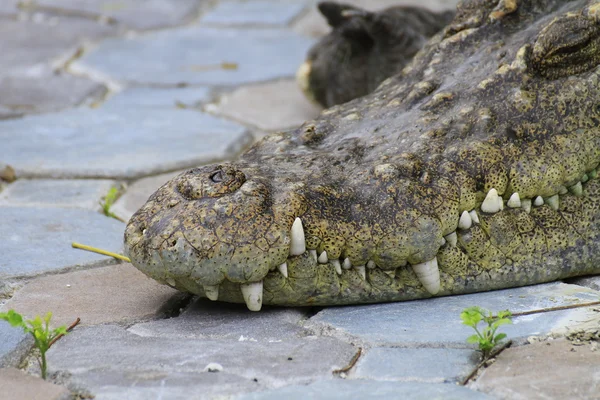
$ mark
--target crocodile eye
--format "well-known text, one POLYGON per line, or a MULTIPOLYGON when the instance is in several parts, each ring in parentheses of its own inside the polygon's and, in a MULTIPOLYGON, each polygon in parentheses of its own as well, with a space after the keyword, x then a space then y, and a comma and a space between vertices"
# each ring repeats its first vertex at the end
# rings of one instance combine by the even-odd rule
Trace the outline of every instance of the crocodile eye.
POLYGON ((190 170, 177 177, 176 181, 177 189, 183 197, 192 200, 213 197, 220 197, 227 194, 232 193, 239 189, 246 180, 245 174, 240 170, 230 165, 223 164, 214 166, 207 166, 190 170))
POLYGON ((530 65, 534 72, 549 79, 555 79, 581 73, 591 69, 600 63, 600 27, 593 21, 578 15, 567 15, 555 19, 540 32, 534 44, 531 56, 530 65))
POLYGON ((211 181, 215 183, 219 183, 223 181, 224 179, 222 170, 218 170, 218 171, 212 173, 209 178, 210 178, 211 181))

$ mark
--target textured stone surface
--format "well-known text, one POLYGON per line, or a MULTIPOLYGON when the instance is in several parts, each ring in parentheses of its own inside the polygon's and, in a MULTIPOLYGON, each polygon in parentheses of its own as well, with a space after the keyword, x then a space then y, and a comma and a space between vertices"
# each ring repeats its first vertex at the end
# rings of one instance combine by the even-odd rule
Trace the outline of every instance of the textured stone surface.
POLYGON ((193 108, 198 106, 210 98, 210 90, 205 87, 164 88, 134 87, 125 90, 109 98, 102 107, 107 108, 118 109, 124 107, 148 107, 166 109, 179 109, 185 107, 193 108))
POLYGON ((278 1, 268 1, 254 0, 252 1, 233 1, 221 2, 211 11, 201 18, 201 22, 207 24, 240 25, 286 25, 305 8, 305 4, 301 3, 289 3, 278 1))
POLYGON ((22 371, 12 368, 2 368, 0 371, 0 398, 8 400, 65 400, 69 398, 69 391, 65 388, 51 383, 36 377, 27 374, 22 371))
MULTIPOLYGON (((461 324, 460 313, 464 308, 476 305, 496 312, 507 308, 512 312, 517 312, 597 301, 600 293, 588 288, 560 283, 550 283, 541 285, 465 295, 407 302, 349 307, 330 308, 322 311, 310 320, 316 326, 333 327, 369 342, 411 345, 466 347, 465 339, 472 333, 472 329, 461 324)), ((583 318, 590 318, 594 312, 588 309, 575 309, 529 315, 514 318, 514 324, 503 326, 502 330, 511 338, 516 339, 536 335, 543 335, 575 323, 583 318)))
POLYGON ((299 126, 304 122, 317 117, 320 111, 319 107, 309 102, 302 93, 295 81, 291 80, 282 81, 246 86, 241 88, 221 98, 219 104, 210 109, 217 114, 225 116, 234 120, 253 125, 263 131, 276 131, 299 126))
POLYGON ((597 349, 597 345, 584 344, 580 346, 573 346, 566 338, 554 341, 537 343, 530 345, 507 349, 499 355, 495 363, 483 371, 480 377, 470 387, 487 393, 499 399, 522 400, 549 399, 597 399, 600 392, 600 351, 592 349, 597 349))
POLYGON ((586 277, 576 278, 568 281, 571 283, 577 285, 584 286, 595 290, 600 291, 600 276, 590 276, 586 277))
POLYGON ((424 399, 463 400, 492 400, 490 396, 453 384, 407 383, 337 379, 333 380, 321 381, 305 386, 293 385, 265 392, 248 394, 236 398, 236 400, 277 400, 281 399, 292 400, 302 400, 306 399, 321 400, 341 400, 366 398, 376 400, 399 399, 424 399))
POLYGON ((351 346, 332 338, 310 336, 291 341, 272 342, 227 340, 149 337, 140 337, 115 326, 103 325, 95 327, 78 329, 58 342, 49 352, 49 365, 52 370, 68 370, 72 375, 72 382, 84 385, 100 398, 111 398, 111 392, 128 399, 145 398, 160 391, 164 398, 182 398, 177 396, 184 388, 189 398, 190 393, 202 393, 199 397, 208 398, 212 395, 238 394, 288 384, 305 384, 317 378, 330 378, 332 369, 343 367, 357 351, 351 346), (202 372, 208 363, 217 363, 223 366, 223 371, 218 373, 202 372))
POLYGON ((211 302, 207 300, 198 300, 179 317, 167 320, 155 321, 132 326, 129 331, 141 336, 147 336, 166 337, 226 339, 244 341, 276 342, 285 341, 296 341, 301 336, 305 336, 310 333, 300 326, 300 322, 307 317, 307 310, 299 309, 265 307, 260 313, 248 313, 245 305, 233 304, 222 304, 211 302))
POLYGON ((29 350, 33 342, 31 335, 27 334, 20 328, 12 327, 7 321, 0 321, 0 367, 17 366, 23 357, 29 350))
POLYGON ((120 264, 112 266, 37 278, 29 282, 10 299, 0 310, 4 311, 12 308, 29 317, 44 315, 51 310, 53 314, 52 322, 54 326, 69 325, 77 318, 81 318, 81 325, 92 325, 106 323, 129 323, 161 317, 173 313, 179 305, 184 295, 177 291, 148 278, 130 264, 120 264))
POLYGON ((480 360, 480 356, 477 352, 467 349, 437 349, 419 348, 415 349, 407 348, 373 348, 368 351, 360 360, 352 377, 362 379, 405 381, 438 382, 457 382, 463 380, 475 367, 480 360))
POLYGON ((0 193, 0 206, 10 205, 17 206, 52 207, 81 208, 99 211, 101 208, 100 201, 117 182, 110 180, 59 180, 43 179, 41 180, 19 180, 7 186, 5 190, 0 193))
POLYGON ((95 49, 78 61, 84 67, 90 67, 119 80, 134 82, 175 84, 183 82, 197 84, 231 85, 293 76, 310 45, 311 41, 285 30, 275 29, 216 29, 196 27, 190 27, 154 33, 130 39, 110 39, 103 42, 95 49), (237 68, 221 68, 222 63, 234 64, 237 68))
POLYGON ((4 239, 0 241, 0 279, 12 276, 22 276, 33 275, 103 262, 110 262, 112 258, 97 254, 71 248, 71 242, 76 241, 115 252, 122 251, 122 239, 124 224, 114 219, 91 211, 76 209, 15 207, 0 207, 0 237, 4 239))
POLYGON ((178 109, 158 109, 147 107, 120 107, 108 105, 98 109, 75 109, 56 114, 30 116, 20 119, 0 121, 0 159, 14 167, 19 177, 124 177, 129 178, 192 166, 215 159, 222 159, 237 153, 250 139, 244 127, 192 110, 178 109))

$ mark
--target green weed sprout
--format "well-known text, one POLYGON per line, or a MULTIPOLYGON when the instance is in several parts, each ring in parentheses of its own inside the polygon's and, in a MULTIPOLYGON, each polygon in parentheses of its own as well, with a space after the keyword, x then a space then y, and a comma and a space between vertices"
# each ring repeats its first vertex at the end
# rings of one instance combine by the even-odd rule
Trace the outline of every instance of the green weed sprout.
POLYGON ((488 358, 491 352, 497 344, 507 336, 505 333, 496 333, 500 326, 512 323, 510 310, 499 311, 497 316, 494 316, 491 311, 475 306, 464 309, 461 313, 460 317, 464 325, 470 326, 475 330, 476 334, 472 335, 467 338, 468 343, 478 344, 479 350, 483 353, 484 359, 488 358), (478 328, 479 323, 483 321, 486 325, 481 332, 478 328))
POLYGON ((104 215, 120 220, 115 214, 110 211, 110 209, 116 200, 118 196, 119 192, 118 188, 114 187, 111 187, 108 192, 100 203, 104 215))
POLYGON ((52 316, 51 312, 47 313, 43 320, 40 316, 36 316, 34 319, 24 320, 22 315, 11 309, 6 313, 0 313, 0 320, 6 320, 11 326, 22 328, 26 333, 30 333, 34 339, 35 346, 39 351, 40 355, 37 360, 41 370, 42 379, 46 379, 47 373, 46 353, 55 339, 67 333, 67 328, 63 326, 50 330, 49 324, 52 316))

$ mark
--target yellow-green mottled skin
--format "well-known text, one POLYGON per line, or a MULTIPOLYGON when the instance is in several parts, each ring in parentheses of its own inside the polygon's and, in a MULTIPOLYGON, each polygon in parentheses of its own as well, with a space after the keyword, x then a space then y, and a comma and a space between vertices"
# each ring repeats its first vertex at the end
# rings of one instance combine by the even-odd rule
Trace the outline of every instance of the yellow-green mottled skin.
POLYGON ((264 303, 285 305, 344 304, 403 300, 429 297, 410 266, 437 258, 441 277, 440 296, 546 282, 572 276, 600 272, 600 181, 594 177, 600 160, 600 6, 594 2, 543 0, 465 0, 459 5, 454 22, 430 41, 399 76, 386 80, 373 94, 324 111, 320 117, 296 130, 266 137, 233 163, 201 167, 182 174, 160 188, 132 218, 126 230, 125 245, 134 265, 153 278, 203 296, 205 285, 219 285, 219 301, 243 302, 239 283, 264 281, 264 303), (364 278, 354 268, 337 275, 331 263, 318 264, 310 253, 289 257, 290 228, 296 216, 302 219, 308 248, 327 253, 329 260, 347 258, 355 266, 375 262, 364 278), (516 191, 522 200, 558 196, 558 206, 506 207, 506 201, 516 191), (504 210, 490 215, 481 211, 482 201, 492 187, 504 198, 504 210), (480 221, 469 229, 457 229, 460 214, 464 211, 476 210, 480 221), (271 269, 287 261, 288 278, 271 269), (457 245, 442 238, 457 232, 457 245))

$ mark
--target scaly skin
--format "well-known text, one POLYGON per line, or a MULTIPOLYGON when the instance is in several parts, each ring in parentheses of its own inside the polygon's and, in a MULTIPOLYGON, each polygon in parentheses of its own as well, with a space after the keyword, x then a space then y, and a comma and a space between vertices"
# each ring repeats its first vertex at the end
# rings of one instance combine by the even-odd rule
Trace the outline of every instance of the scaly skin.
POLYGON ((595 177, 600 157, 600 21, 600 6, 596 3, 548 0, 516 1, 466 0, 459 7, 454 22, 429 42, 401 74, 384 82, 373 94, 323 112, 319 118, 294 131, 272 135, 253 146, 236 163, 206 166, 186 172, 161 187, 131 219, 125 233, 125 248, 134 265, 151 277, 185 291, 216 298, 229 302, 244 302, 240 288, 259 288, 262 281, 264 294, 245 299, 251 309, 260 309, 260 303, 284 305, 331 305, 406 300, 519 286, 600 272, 600 181, 595 177), (291 226, 298 216, 304 225, 307 252, 290 257, 291 226), (440 284, 436 287, 436 269, 428 269, 429 277, 419 279, 413 270, 438 261, 440 284), (338 275, 335 267, 346 260, 352 267, 338 275), (327 251, 328 263, 316 262, 315 254, 327 251), (480 222, 473 222, 464 211, 475 211, 480 222), (275 268, 286 262, 287 278, 275 268), (504 203, 492 199, 496 190, 504 203))

